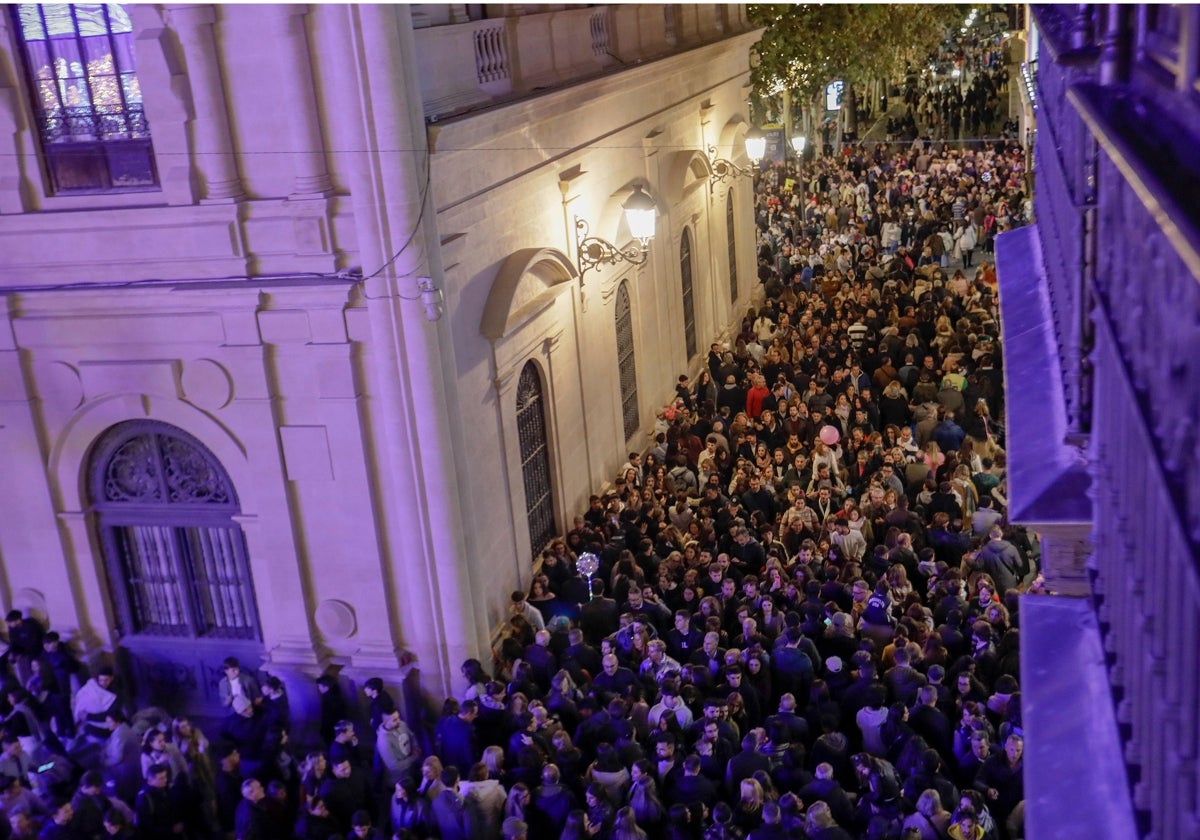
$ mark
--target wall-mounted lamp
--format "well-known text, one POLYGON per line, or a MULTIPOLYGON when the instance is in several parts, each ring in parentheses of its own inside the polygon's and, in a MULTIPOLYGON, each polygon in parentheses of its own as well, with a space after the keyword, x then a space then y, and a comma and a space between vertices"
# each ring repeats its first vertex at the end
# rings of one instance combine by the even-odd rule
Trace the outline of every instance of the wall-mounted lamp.
POLYGON ((742 167, 727 159, 717 157, 717 150, 715 146, 709 146, 709 162, 712 173, 710 177, 710 182, 713 186, 728 179, 741 176, 752 177, 755 170, 755 166, 742 167))
POLYGON ((766 149, 766 135, 761 129, 752 126, 745 136, 744 142, 747 156, 756 167, 760 161, 765 157, 766 149))
POLYGON ((588 222, 575 215, 577 268, 582 286, 584 274, 590 269, 626 262, 639 266, 645 263, 648 257, 648 244, 655 234, 656 206, 652 198, 644 192, 640 186, 635 186, 633 192, 622 205, 628 229, 639 244, 620 248, 607 240, 590 235, 588 222))
POLYGON ((717 157, 717 147, 710 145, 708 149, 709 162, 712 173, 709 181, 713 186, 730 178, 739 177, 752 177, 765 154, 766 138, 764 132, 753 126, 747 133, 744 140, 747 157, 751 160, 751 166, 745 167, 740 166, 728 159, 717 157))

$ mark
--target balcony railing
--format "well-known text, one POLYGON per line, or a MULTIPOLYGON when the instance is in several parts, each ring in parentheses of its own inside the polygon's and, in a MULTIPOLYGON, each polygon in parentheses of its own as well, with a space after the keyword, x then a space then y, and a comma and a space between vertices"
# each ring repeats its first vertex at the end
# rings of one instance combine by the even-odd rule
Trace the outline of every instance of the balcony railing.
POLYGON ((440 118, 507 100, 515 96, 558 87, 598 74, 617 64, 630 64, 659 57, 750 28, 737 6, 708 7, 694 4, 665 7, 647 4, 633 4, 559 10, 417 28, 415 34, 422 99, 427 118, 440 118))
POLYGON ((1196 676, 1196 650, 1200 648, 1200 227, 1195 197, 1200 194, 1200 107, 1195 98, 1200 15, 1194 7, 1082 7, 1033 7, 1045 49, 1038 70, 1037 219, 1068 408, 1080 433, 1088 433, 1094 523, 1090 566, 1134 803, 1143 835, 1165 838, 1200 836, 1200 683, 1196 676))
MULTIPOLYGON (((1059 358, 1062 368, 1068 439, 1083 444, 1091 423, 1091 395, 1087 380, 1091 337, 1084 304, 1087 274, 1090 270, 1087 231, 1095 199, 1095 142, 1090 138, 1079 115, 1070 106, 1064 94, 1073 80, 1083 78, 1094 68, 1095 56, 1074 51, 1070 43, 1058 39, 1071 37, 1074 21, 1060 16, 1045 31, 1044 43, 1053 57, 1071 57, 1067 65, 1056 64, 1052 71, 1037 73, 1035 99, 1039 103, 1038 122, 1039 141, 1035 148, 1038 188, 1035 192, 1035 215, 1059 234, 1042 240, 1059 358)), ((1046 14, 1059 16, 1061 8, 1055 7, 1046 14)))

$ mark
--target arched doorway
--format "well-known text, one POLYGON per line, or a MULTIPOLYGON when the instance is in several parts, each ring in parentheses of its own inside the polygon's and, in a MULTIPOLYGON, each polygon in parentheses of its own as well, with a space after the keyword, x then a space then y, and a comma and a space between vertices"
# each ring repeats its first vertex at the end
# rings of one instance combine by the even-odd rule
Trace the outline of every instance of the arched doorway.
POLYGON ((235 517, 241 512, 236 491, 220 462, 204 445, 183 430, 160 422, 138 420, 120 423, 99 437, 89 458, 88 487, 97 537, 103 552, 110 594, 121 639, 119 657, 134 682, 133 689, 140 702, 163 706, 170 711, 203 714, 218 711, 217 687, 224 657, 237 656, 247 671, 257 671, 262 651, 258 613, 244 535, 235 517))

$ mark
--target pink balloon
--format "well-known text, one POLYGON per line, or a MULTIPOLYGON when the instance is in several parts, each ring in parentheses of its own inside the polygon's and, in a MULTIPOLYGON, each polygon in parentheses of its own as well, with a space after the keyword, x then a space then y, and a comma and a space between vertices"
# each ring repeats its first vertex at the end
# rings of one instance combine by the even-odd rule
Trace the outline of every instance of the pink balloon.
POLYGON ((834 426, 826 425, 821 428, 819 435, 822 442, 829 446, 835 445, 840 440, 840 435, 838 431, 834 426))

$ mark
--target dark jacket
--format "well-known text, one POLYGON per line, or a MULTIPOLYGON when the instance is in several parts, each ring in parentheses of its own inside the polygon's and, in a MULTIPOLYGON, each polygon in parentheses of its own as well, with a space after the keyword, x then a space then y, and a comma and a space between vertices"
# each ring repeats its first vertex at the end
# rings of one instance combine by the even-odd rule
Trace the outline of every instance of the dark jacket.
POLYGON ((430 834, 435 823, 430 806, 424 797, 414 795, 409 801, 402 801, 393 795, 390 800, 389 821, 390 832, 394 834, 407 830, 419 837, 424 837, 430 834))
POLYGON ((727 765, 725 782, 727 791, 736 796, 741 781, 751 777, 753 773, 759 770, 769 773, 771 768, 769 759, 760 753, 743 749, 729 760, 727 765))
POLYGON ((980 550, 977 557, 977 564, 993 578, 996 585, 998 595, 1003 597, 1007 590, 1016 588, 1020 581, 1020 575, 1023 564, 1019 553, 1013 544, 1003 539, 991 539, 980 550))
POLYGON ((374 799, 367 773, 352 765, 351 775, 346 778, 330 776, 322 783, 320 791, 332 816, 336 819, 343 833, 350 833, 352 815, 358 810, 366 810, 370 813, 375 813, 374 799))
POLYGON ((340 836, 341 832, 336 821, 332 816, 318 817, 305 813, 300 816, 296 824, 294 834, 297 840, 327 840, 336 835, 340 836))
POLYGON ((144 787, 138 794, 135 805, 138 840, 169 840, 175 836, 172 829, 175 824, 182 821, 180 816, 173 807, 165 788, 144 787))
POLYGON ((691 776, 685 773, 676 783, 670 797, 671 804, 679 804, 690 805, 703 803, 710 805, 716 803, 718 796, 718 791, 712 781, 702 774, 691 776))
POLYGON ((443 790, 434 800, 432 804, 433 815, 442 840, 482 840, 483 828, 483 821, 477 807, 472 800, 467 799, 452 790, 443 790))
POLYGON ((235 834, 236 840, 266 840, 267 836, 266 825, 266 820, 261 806, 244 798, 238 805, 235 820, 235 834))
POLYGON ((554 837, 562 833, 570 811, 579 806, 574 795, 564 784, 543 785, 537 788, 531 800, 531 809, 527 814, 531 835, 535 837, 554 837))
POLYGON ((474 725, 457 715, 444 718, 437 725, 437 752, 445 765, 455 767, 464 778, 480 754, 478 737, 474 725))

